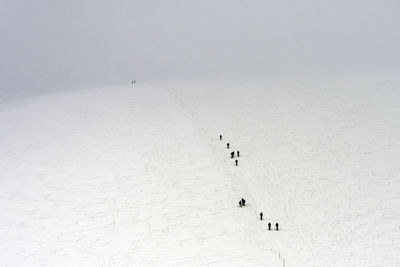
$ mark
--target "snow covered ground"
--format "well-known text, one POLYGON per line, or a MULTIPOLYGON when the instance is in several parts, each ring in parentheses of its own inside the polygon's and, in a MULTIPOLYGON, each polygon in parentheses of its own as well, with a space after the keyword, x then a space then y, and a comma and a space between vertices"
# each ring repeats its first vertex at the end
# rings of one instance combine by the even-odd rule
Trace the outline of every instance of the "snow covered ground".
POLYGON ((139 84, 134 86, 102 88, 49 95, 0 104, 0 208, 0 266, 284 266, 327 266, 400 267, 400 94, 398 73, 377 73, 343 77, 307 78, 296 77, 268 80, 159 82, 139 84), (232 150, 240 150, 239 167, 229 157, 232 150), (267 231, 268 221, 280 223, 281 231, 267 231), (241 196, 247 200, 248 206, 240 209, 237 204, 241 196), (266 220, 260 222, 258 214, 262 211, 266 220), (232 149, 226 150, 226 142, 230 143, 232 149), (225 137, 223 141, 218 140, 219 133, 225 137))

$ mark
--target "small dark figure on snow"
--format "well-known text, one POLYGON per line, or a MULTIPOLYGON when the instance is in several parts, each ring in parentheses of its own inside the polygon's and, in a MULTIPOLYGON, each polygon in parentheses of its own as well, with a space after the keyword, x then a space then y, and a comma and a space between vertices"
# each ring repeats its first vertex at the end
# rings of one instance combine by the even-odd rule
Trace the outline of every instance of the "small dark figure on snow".
POLYGON ((229 149, 230 145, 231 144, 227 143, 227 149, 229 149))
POLYGON ((241 152, 237 151, 237 156, 240 157, 240 153, 241 152))
POLYGON ((235 160, 235 165, 238 166, 238 160, 235 160))
POLYGON ((239 206, 242 207, 243 205, 241 199, 239 202, 239 206))
POLYGON ((276 228, 276 231, 280 230, 277 228, 279 228, 279 224, 277 223, 275 224, 276 228))
POLYGON ((268 230, 271 231, 271 223, 269 221, 268 226, 268 230))
POLYGON ((219 136, 220 140, 222 140, 222 135, 219 136))
POLYGON ((242 198, 241 201, 243 206, 245 206, 246 201, 244 201, 246 200, 242 198))
POLYGON ((263 213, 261 211, 260 216, 260 220, 263 220, 263 213))
POLYGON ((231 158, 234 158, 234 152, 231 152, 231 158))

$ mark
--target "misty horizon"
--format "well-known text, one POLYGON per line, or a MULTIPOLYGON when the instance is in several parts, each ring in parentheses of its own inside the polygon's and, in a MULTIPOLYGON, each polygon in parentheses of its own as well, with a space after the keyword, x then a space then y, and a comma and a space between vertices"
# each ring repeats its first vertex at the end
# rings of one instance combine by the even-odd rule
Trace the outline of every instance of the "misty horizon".
POLYGON ((311 0, 298 2, 290 1, 204 1, 200 2, 186 1, 89 1, 55 2, 42 0, 33 2, 4 0, 0 7, 0 24, 2 35, 0 65, 2 75, 0 99, 25 96, 84 87, 120 84, 130 80, 156 80, 261 77, 303 73, 370 71, 374 70, 399 69, 400 55, 397 50, 400 45, 399 29, 400 21, 397 15, 400 5, 397 1, 319 1, 311 0))

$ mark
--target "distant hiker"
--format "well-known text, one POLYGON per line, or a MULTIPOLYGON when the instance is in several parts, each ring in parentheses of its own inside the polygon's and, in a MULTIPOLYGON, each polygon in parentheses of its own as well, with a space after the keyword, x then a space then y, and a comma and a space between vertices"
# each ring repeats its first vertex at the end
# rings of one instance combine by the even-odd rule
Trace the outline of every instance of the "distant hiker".
POLYGON ((278 231, 279 225, 278 223, 275 224, 276 228, 276 231, 278 231))
POLYGON ((131 81, 132 84, 134 84, 134 81, 131 81))
POLYGON ((239 206, 242 207, 243 206, 242 201, 241 199, 239 202, 239 206))
POLYGON ((235 165, 238 166, 238 160, 235 160, 235 165))
POLYGON ((136 82, 134 79, 133 83, 135 84, 136 82))
POLYGON ((219 136, 220 140, 222 140, 222 135, 219 136))
POLYGON ((260 220, 263 220, 263 213, 261 211, 260 216, 260 220))
POLYGON ((227 149, 229 149, 230 145, 231 144, 227 143, 227 149))
POLYGON ((237 156, 240 157, 240 153, 241 152, 237 151, 237 156))
POLYGON ((231 158, 234 158, 234 152, 231 152, 231 158))
POLYGON ((246 200, 242 198, 241 201, 243 206, 245 206, 246 201, 244 201, 246 200))
POLYGON ((268 226, 268 230, 271 231, 271 223, 269 221, 268 226))

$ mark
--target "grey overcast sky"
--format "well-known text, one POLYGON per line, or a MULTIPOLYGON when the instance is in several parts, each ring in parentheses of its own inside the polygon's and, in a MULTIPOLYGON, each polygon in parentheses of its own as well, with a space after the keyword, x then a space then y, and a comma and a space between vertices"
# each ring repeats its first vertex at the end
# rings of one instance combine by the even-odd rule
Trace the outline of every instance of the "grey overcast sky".
POLYGON ((125 83, 132 79, 141 80, 242 77, 253 76, 267 77, 274 75, 303 72, 357 71, 368 70, 396 69, 400 67, 400 1, 396 0, 247 0, 158 0, 57 0, 0 0, 0 83, 1 97, 32 95, 53 91, 77 88, 83 86, 94 86, 125 83))

